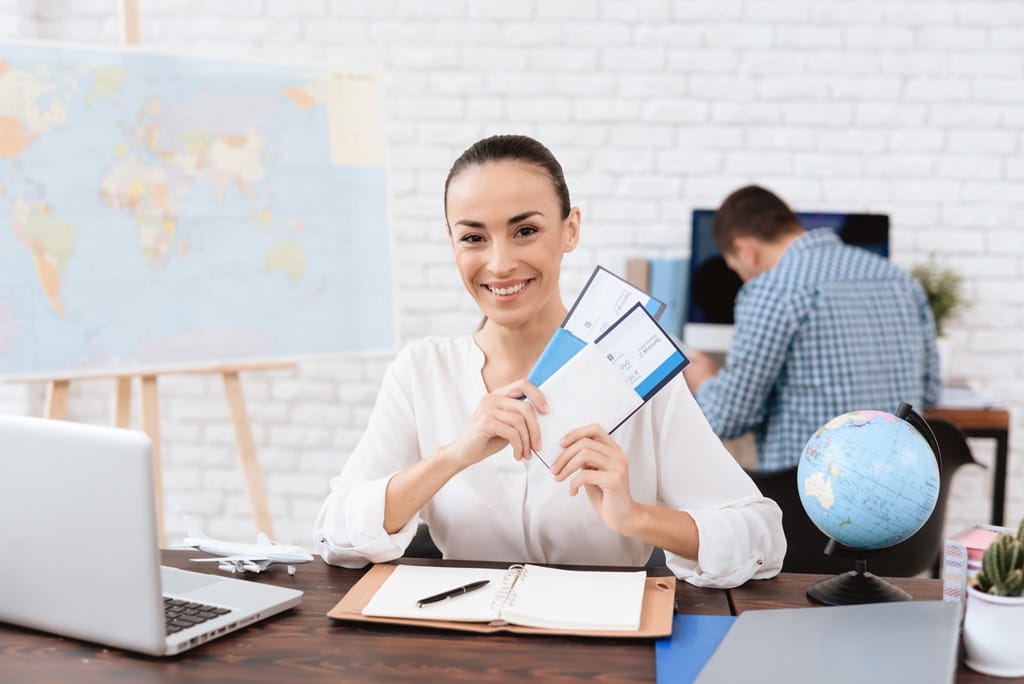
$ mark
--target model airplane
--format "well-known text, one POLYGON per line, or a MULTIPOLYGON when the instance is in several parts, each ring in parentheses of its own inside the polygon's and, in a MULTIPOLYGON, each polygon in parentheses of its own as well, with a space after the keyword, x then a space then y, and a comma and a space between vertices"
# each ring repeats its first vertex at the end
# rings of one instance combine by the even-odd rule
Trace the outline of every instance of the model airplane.
POLYGON ((202 551, 222 557, 218 558, 192 558, 196 562, 217 562, 220 569, 232 572, 247 572, 260 573, 275 563, 286 564, 289 576, 296 573, 296 565, 311 562, 314 557, 301 547, 277 544, 268 538, 266 534, 260 533, 256 544, 230 542, 210 538, 201 530, 190 525, 187 529, 188 535, 183 541, 183 545, 197 548, 202 551))

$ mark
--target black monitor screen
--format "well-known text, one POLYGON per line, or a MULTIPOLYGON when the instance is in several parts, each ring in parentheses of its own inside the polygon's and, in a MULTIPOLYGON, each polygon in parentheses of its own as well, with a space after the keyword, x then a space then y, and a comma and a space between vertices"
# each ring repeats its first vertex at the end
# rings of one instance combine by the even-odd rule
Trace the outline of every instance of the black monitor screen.
MULTIPOLYGON (((687 317, 687 323, 733 324, 733 302, 742 283, 738 275, 727 267, 714 240, 712 230, 714 210, 697 209, 693 211, 687 317)), ((797 212, 800 222, 807 229, 829 228, 836 232, 844 242, 866 249, 885 258, 889 257, 889 219, 887 215, 871 214, 821 213, 797 212)))

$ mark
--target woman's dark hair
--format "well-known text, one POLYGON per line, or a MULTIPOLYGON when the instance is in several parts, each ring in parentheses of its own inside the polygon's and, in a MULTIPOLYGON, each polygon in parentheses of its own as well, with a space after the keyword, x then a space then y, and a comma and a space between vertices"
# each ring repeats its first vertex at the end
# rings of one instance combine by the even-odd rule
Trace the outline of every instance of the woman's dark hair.
POLYGON ((507 160, 521 161, 542 168, 550 178, 561 205, 562 218, 568 218, 571 207, 569 193, 561 165, 547 147, 532 138, 521 135, 495 135, 478 141, 465 150, 453 164, 445 182, 444 191, 445 213, 448 190, 451 180, 468 168, 486 163, 507 160))
POLYGON ((726 254, 732 252, 734 239, 738 237, 755 237, 765 242, 772 242, 784 235, 800 230, 801 225, 797 217, 781 198, 763 187, 751 185, 739 189, 730 194, 715 213, 713 221, 713 233, 715 241, 721 252, 726 254))

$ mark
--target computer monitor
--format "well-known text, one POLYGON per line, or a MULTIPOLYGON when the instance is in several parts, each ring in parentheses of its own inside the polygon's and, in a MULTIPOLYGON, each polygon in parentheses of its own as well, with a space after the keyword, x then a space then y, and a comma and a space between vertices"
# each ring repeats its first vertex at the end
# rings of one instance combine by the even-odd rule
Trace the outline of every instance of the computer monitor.
MULTIPOLYGON (((713 238, 712 228, 715 211, 706 209, 693 210, 686 321, 683 330, 683 339, 688 345, 698 349, 716 352, 727 352, 732 337, 734 301, 742 282, 737 274, 728 268, 713 238)), ((797 216, 803 226, 809 230, 827 228, 836 232, 844 242, 866 249, 885 258, 889 257, 889 219, 887 215, 877 214, 815 212, 797 212, 797 216)))

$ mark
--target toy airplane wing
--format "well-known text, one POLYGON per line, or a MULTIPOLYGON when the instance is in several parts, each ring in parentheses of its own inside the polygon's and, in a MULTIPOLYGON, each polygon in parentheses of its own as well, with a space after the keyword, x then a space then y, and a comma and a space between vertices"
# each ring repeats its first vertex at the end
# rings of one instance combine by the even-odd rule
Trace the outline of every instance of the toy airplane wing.
POLYGON ((253 555, 251 556, 235 555, 226 556, 207 558, 194 558, 189 560, 196 562, 254 562, 252 563, 266 562, 272 560, 266 556, 261 556, 253 555))

